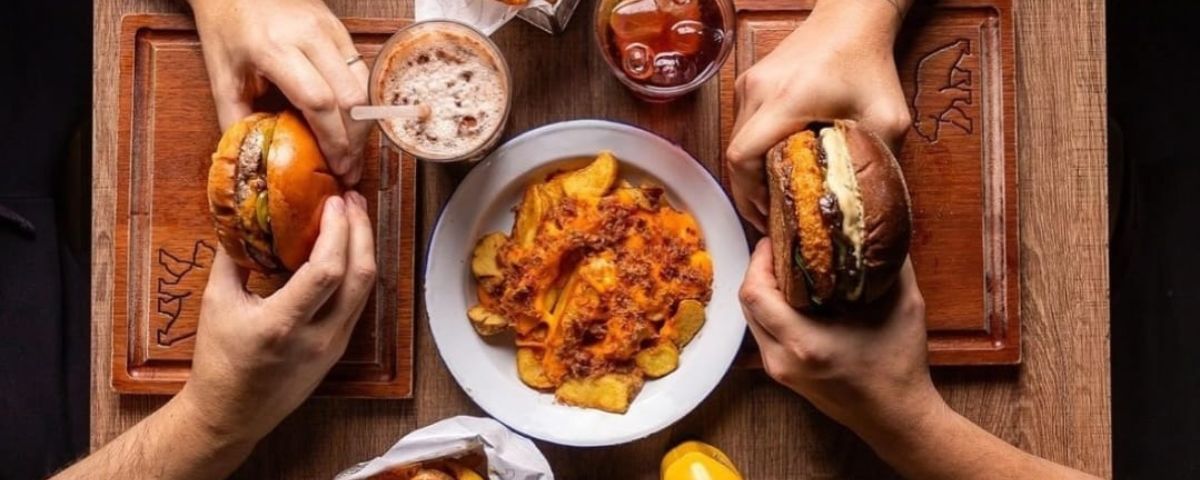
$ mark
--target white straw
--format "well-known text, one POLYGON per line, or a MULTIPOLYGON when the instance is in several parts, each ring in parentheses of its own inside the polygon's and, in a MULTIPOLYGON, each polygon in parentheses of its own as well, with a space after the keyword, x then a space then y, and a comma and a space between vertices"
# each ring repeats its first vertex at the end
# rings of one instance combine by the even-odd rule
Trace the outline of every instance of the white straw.
POLYGON ((430 113, 430 108, 426 105, 397 105, 395 106, 356 106, 351 108, 350 113, 351 118, 355 120, 375 120, 393 118, 419 119, 428 117, 430 113))

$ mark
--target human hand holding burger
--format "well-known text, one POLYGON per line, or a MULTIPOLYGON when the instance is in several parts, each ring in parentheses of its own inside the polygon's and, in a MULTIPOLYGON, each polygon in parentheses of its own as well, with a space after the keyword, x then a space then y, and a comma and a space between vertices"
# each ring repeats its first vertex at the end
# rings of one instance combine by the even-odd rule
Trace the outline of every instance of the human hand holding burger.
POLYGON ((769 239, 758 242, 739 294, 747 323, 759 347, 764 368, 772 378, 808 399, 815 407, 860 435, 887 462, 909 478, 1083 478, 1084 474, 1026 453, 1000 440, 952 410, 939 395, 930 378, 926 354, 925 306, 908 255, 912 223, 908 191, 899 165, 886 143, 858 122, 846 120, 810 121, 769 149, 764 161, 769 239))
POLYGON ((365 197, 355 192, 341 192, 307 127, 293 112, 278 114, 253 114, 227 130, 213 156, 208 187, 210 203, 221 245, 210 271, 202 301, 190 376, 184 387, 167 404, 92 455, 59 474, 56 478, 141 478, 152 472, 158 478, 222 478, 230 474, 250 453, 255 444, 310 395, 345 350, 353 330, 376 284, 375 243, 365 197), (247 291, 245 285, 250 269, 277 276, 293 272, 283 287, 264 299, 247 291))
POLYGON ((896 70, 893 54, 893 43, 901 25, 902 14, 912 2, 905 0, 821 0, 801 25, 765 57, 739 76, 735 84, 737 112, 733 134, 725 156, 731 171, 731 192, 740 214, 759 231, 766 232, 768 203, 765 162, 768 150, 787 136, 804 128, 813 121, 841 118, 854 119, 893 146, 898 143, 912 122, 896 70))
POLYGON ((334 174, 346 185, 353 186, 361 179, 362 153, 372 123, 352 120, 348 114, 351 107, 368 103, 367 90, 369 72, 344 26, 322 1, 316 0, 189 0, 194 13, 221 128, 225 130, 251 113, 253 100, 266 92, 270 84, 274 84, 301 113, 311 126, 334 174))
POLYGON ((1030 454, 1001 440, 953 410, 942 398, 930 378, 926 351, 925 304, 910 262, 904 262, 891 288, 873 302, 831 313, 796 309, 788 302, 774 273, 772 239, 762 239, 756 247, 739 294, 747 322, 760 350, 764 369, 771 378, 808 399, 816 408, 853 431, 904 477, 938 479, 989 478, 1096 478, 1030 454))
POLYGON ((760 349, 764 369, 773 379, 802 395, 830 417, 858 432, 878 428, 903 428, 905 424, 923 418, 942 402, 930 379, 926 356, 925 306, 910 263, 904 263, 893 289, 875 302, 833 316, 799 312, 787 301, 774 274, 772 240, 763 239, 756 247, 739 294, 750 330, 760 349))
POLYGON ((191 376, 180 395, 220 429, 237 432, 254 440, 264 435, 308 397, 345 350, 353 330, 375 285, 376 271, 373 235, 364 197, 354 191, 341 196, 329 196, 324 202, 319 234, 311 254, 282 288, 264 299, 248 292, 243 285, 247 274, 224 249, 217 256, 204 294, 191 376))
POLYGON ((54 478, 144 478, 152 472, 155 478, 225 478, 249 455, 257 442, 306 399, 345 350, 352 331, 376 282, 373 237, 363 196, 352 192, 324 200, 319 236, 308 259, 281 289, 265 299, 245 291, 246 273, 223 248, 217 253, 203 297, 190 376, 183 389, 161 408, 93 454, 59 474, 54 478))
POLYGON ((254 113, 227 129, 212 157, 208 186, 209 203, 222 249, 212 270, 204 296, 191 377, 181 396, 196 401, 197 408, 209 410, 207 417, 231 427, 241 426, 252 434, 264 434, 308 396, 345 350, 351 333, 375 285, 376 269, 373 235, 365 198, 354 190, 342 194, 308 128, 294 112, 286 111, 278 114, 254 113), (294 272, 283 287, 265 299, 250 293, 243 287, 249 269, 273 275, 294 272))
POLYGON ((786 138, 767 153, 770 237, 758 243, 739 295, 750 328, 761 350, 764 368, 774 379, 805 396, 820 409, 847 426, 890 424, 899 420, 921 418, 930 398, 938 398, 929 377, 925 354, 924 304, 907 255, 912 228, 908 191, 896 160, 882 140, 853 121, 816 122, 786 138))

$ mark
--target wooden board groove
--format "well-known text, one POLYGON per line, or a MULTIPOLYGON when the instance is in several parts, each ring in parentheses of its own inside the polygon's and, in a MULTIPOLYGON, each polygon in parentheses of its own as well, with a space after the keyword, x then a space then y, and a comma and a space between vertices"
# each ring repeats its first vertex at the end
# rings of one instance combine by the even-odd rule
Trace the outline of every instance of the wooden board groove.
MULTIPOLYGON (((914 215, 914 231, 911 255, 927 303, 930 362, 936 365, 1014 364, 1021 362, 1020 279, 1017 178, 1016 107, 1014 31, 1010 1, 946 3, 919 13, 896 42, 898 72, 914 122, 898 155, 909 185, 914 215)), ((734 54, 721 71, 721 145, 729 144, 735 112, 733 81, 803 22, 812 4, 771 0, 738 1, 737 41, 734 54)), ((728 172, 722 172, 722 178, 728 185, 728 172)))
MULTIPOLYGON (((115 254, 111 385, 119 393, 170 394, 177 391, 187 379, 199 311, 199 302, 217 246, 206 201, 205 190, 209 158, 220 136, 197 35, 190 18, 172 15, 133 15, 122 18, 117 172, 115 254)), ((367 197, 376 232, 380 277, 375 293, 354 332, 347 352, 318 388, 318 395, 393 398, 412 396, 415 223, 415 159, 394 154, 377 133, 372 135, 365 153, 364 179, 358 188, 367 197)), ((368 62, 380 46, 404 21, 347 19, 345 23, 368 62)), ((282 279, 252 275, 248 289, 265 296, 282 284, 282 279)), ((260 107, 270 111, 281 107, 269 100, 260 107)))

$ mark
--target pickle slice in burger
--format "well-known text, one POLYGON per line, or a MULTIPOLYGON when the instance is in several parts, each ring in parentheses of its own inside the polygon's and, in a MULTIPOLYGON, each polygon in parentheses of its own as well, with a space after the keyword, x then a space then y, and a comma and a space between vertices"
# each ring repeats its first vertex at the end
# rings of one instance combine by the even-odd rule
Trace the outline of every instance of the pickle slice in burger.
POLYGON ((210 208, 219 239, 227 253, 242 267, 269 273, 295 270, 307 260, 317 235, 324 199, 342 192, 331 172, 309 128, 295 112, 285 111, 280 113, 255 113, 234 124, 224 133, 212 158, 207 188, 210 208))
POLYGON ((911 226, 908 192, 898 163, 888 147, 876 136, 852 121, 838 120, 828 123, 817 123, 791 135, 768 152, 767 163, 770 203, 770 235, 772 239, 775 275, 788 302, 796 308, 868 302, 878 297, 889 288, 907 256, 911 226))

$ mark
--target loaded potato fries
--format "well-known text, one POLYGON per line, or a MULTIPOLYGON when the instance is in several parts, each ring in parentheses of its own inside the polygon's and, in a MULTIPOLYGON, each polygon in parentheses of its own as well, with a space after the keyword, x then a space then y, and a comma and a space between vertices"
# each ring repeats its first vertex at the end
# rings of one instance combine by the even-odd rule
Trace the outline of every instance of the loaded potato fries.
POLYGON ((713 264, 694 216, 675 209, 666 201, 663 188, 649 185, 635 186, 618 178, 618 161, 606 151, 584 168, 552 174, 543 180, 528 186, 515 210, 515 221, 511 233, 494 232, 481 237, 475 247, 470 268, 477 283, 478 304, 466 313, 477 333, 486 337, 508 331, 515 332, 517 369, 521 380, 531 388, 554 393, 561 403, 623 414, 646 380, 666 376, 677 368, 681 352, 706 321, 704 309, 712 294, 713 264))

